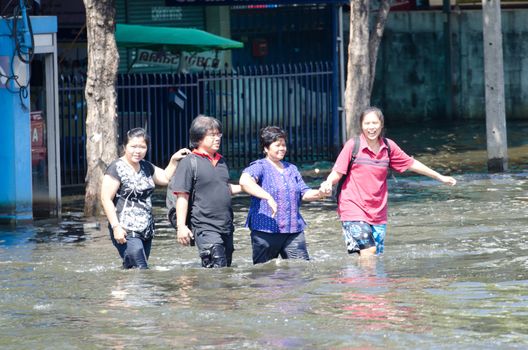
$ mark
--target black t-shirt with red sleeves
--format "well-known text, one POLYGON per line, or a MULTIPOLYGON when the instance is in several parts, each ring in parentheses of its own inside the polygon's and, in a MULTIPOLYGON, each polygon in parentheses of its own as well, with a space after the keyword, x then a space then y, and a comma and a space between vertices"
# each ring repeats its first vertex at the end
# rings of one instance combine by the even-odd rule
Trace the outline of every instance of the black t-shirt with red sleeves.
POLYGON ((194 197, 191 207, 191 227, 194 234, 204 231, 211 231, 230 234, 234 231, 233 220, 233 213, 231 199, 231 192, 229 182, 229 169, 223 157, 218 159, 215 166, 209 158, 194 153, 181 160, 176 170, 175 176, 171 189, 177 193, 191 193, 193 178, 193 174, 191 157, 196 157, 196 171, 197 169, 194 197))

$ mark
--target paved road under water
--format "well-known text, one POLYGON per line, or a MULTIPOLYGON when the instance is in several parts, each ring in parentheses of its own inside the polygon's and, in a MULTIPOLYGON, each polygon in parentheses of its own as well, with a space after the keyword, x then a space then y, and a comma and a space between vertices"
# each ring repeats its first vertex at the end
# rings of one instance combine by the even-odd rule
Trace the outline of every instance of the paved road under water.
MULTIPOLYGON (((0 229, 0 349, 388 349, 497 349, 524 349, 528 343, 528 178, 526 142, 517 144, 519 159, 507 174, 488 175, 463 161, 473 160, 482 150, 460 147, 454 139, 455 149, 413 150, 425 163, 438 161, 436 166, 453 172, 459 183, 451 189, 424 177, 399 175, 390 181, 390 223, 384 256, 364 261, 346 254, 334 205, 331 201, 303 205, 303 214, 309 225, 306 233, 312 260, 308 262, 280 260, 257 266, 252 266, 248 230, 243 228, 249 198, 235 197, 236 249, 233 268, 209 270, 200 268, 195 248, 177 246, 174 232, 165 221, 161 191, 155 198, 158 227, 148 271, 122 271, 117 253, 109 241, 104 222, 88 221, 82 217, 81 202, 74 199, 65 203, 63 220, 59 223, 45 221, 15 230, 0 229)), ((413 135, 399 135, 395 140, 413 140, 413 135)), ((457 137, 430 132, 443 140, 457 137)))

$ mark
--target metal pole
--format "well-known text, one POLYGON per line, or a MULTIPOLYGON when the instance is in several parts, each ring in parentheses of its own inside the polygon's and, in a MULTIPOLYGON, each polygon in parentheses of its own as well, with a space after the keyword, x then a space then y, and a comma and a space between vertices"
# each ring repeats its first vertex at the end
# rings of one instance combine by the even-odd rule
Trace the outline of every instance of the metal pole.
POLYGON ((484 52, 484 64, 486 119, 488 164, 488 171, 495 172, 502 172, 508 169, 507 138, 505 108, 503 56, 502 41, 500 0, 482 0, 484 52))
POLYGON ((339 6, 338 21, 338 31, 339 35, 338 39, 339 61, 339 80, 339 88, 340 104, 339 109, 341 125, 341 143, 346 143, 346 118, 344 106, 345 76, 345 66, 344 43, 343 16, 343 6, 339 6))
POLYGON ((452 87, 453 85, 452 62, 451 56, 452 58, 451 20, 451 9, 450 0, 443 0, 443 11, 445 15, 444 24, 444 41, 445 67, 445 117, 449 120, 453 119, 453 92, 452 87))
POLYGON ((332 152, 336 157, 342 145, 346 140, 346 123, 344 109, 344 86, 345 88, 344 53, 343 47, 344 43, 343 22, 343 9, 342 5, 333 5, 332 12, 333 34, 333 43, 334 47, 333 54, 333 77, 332 96, 333 110, 332 121, 333 125, 332 132, 333 149, 332 152))

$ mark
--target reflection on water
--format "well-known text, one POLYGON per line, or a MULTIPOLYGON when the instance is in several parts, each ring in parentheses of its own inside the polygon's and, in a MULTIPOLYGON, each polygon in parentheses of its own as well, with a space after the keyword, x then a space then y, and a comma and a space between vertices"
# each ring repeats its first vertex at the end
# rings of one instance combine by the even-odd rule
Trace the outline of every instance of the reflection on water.
POLYGON ((341 276, 336 279, 336 283, 342 284, 343 289, 342 298, 339 302, 338 306, 341 312, 339 317, 351 320, 356 324, 354 328, 361 331, 381 331, 390 329, 394 327, 401 328, 406 324, 414 332, 418 331, 417 326, 413 326, 416 322, 416 306, 398 305, 393 302, 397 291, 405 291, 410 279, 399 279, 391 280, 384 271, 383 258, 370 258, 367 262, 358 260, 356 264, 351 264, 341 272, 341 276))
POLYGON ((528 183, 526 170, 506 174, 454 173, 460 183, 454 188, 448 188, 422 177, 400 176, 390 182, 390 215, 385 256, 363 260, 346 254, 333 202, 310 203, 303 207, 303 214, 309 225, 306 234, 312 261, 274 261, 258 266, 252 266, 249 233, 243 228, 248 202, 247 197, 236 197, 235 202, 236 220, 234 267, 218 270, 202 270, 195 248, 179 246, 162 210, 163 192, 156 193, 157 232, 150 261, 151 269, 146 271, 124 271, 109 238, 105 222, 88 222, 82 217, 80 201, 66 202, 64 219, 61 223, 45 222, 11 231, 3 228, 0 234, 0 348, 5 349, 263 349, 450 348, 525 348, 528 341, 528 216, 528 183))

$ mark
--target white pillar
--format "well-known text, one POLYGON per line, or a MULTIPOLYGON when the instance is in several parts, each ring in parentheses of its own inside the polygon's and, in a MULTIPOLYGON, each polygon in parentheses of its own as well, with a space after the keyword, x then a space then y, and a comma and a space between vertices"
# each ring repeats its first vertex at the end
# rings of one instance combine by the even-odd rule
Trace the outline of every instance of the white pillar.
POLYGON ((503 56, 501 22, 501 17, 500 0, 482 0, 483 16, 484 65, 485 98, 486 112, 487 145, 488 161, 488 170, 494 172, 501 172, 507 170, 508 165, 506 121, 505 112, 504 81, 503 56))

